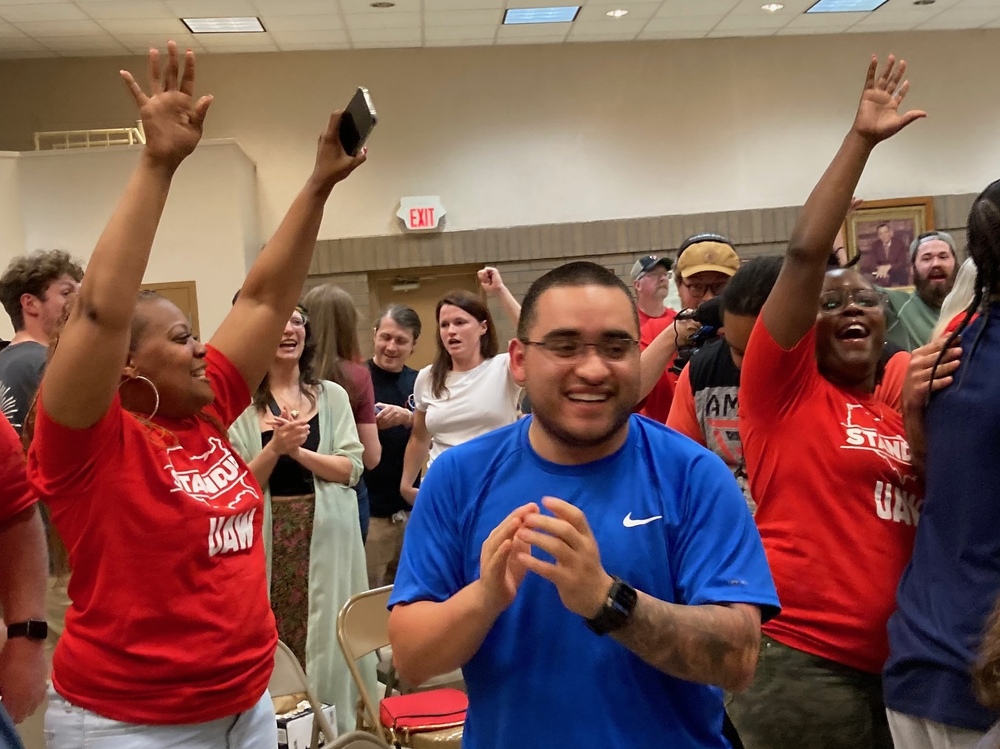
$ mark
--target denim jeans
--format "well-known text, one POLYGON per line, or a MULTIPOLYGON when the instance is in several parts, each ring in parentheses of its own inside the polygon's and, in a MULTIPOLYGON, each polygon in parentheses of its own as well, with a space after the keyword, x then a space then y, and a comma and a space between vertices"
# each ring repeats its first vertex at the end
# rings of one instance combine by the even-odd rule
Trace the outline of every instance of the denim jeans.
POLYGON ((277 745, 277 731, 276 720, 270 695, 266 692, 254 707, 243 713, 204 723, 180 725, 142 725, 121 722, 106 718, 71 704, 50 687, 48 708, 45 717, 45 736, 48 749, 175 749, 274 749, 277 745))
POLYGON ((0 749, 23 749, 23 748, 13 723, 9 716, 0 703, 0 749))

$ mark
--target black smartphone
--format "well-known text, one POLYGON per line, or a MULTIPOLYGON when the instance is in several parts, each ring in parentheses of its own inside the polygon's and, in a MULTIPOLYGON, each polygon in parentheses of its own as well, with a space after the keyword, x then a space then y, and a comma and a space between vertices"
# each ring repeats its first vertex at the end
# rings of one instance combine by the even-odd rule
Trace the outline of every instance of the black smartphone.
POLYGON ((360 86, 345 109, 340 124, 339 135, 341 143, 346 152, 352 156, 357 156, 377 122, 376 112, 367 89, 360 86))

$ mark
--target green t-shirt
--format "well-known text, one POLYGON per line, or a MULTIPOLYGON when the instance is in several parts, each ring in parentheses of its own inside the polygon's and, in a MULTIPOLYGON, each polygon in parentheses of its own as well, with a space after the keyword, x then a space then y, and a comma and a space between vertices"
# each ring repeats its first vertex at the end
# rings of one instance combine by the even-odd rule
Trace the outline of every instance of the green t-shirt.
POLYGON ((940 310, 929 307, 916 292, 912 292, 888 289, 880 289, 888 296, 887 323, 886 339, 909 352, 927 343, 939 318, 940 310))

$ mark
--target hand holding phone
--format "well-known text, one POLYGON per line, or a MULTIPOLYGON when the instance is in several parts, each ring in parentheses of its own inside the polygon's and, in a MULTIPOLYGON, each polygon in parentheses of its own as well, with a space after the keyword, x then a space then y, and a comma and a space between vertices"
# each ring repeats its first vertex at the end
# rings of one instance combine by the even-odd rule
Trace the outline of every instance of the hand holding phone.
POLYGON ((363 87, 359 87, 344 111, 340 121, 339 138, 345 152, 352 156, 357 156, 370 135, 377 121, 377 115, 368 90, 363 87))

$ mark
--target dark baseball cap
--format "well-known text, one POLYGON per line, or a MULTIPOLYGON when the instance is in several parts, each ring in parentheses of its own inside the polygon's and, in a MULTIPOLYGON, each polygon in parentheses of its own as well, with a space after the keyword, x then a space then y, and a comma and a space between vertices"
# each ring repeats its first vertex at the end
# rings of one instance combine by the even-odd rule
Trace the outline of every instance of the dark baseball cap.
POLYGON ((638 280, 658 265, 662 265, 666 270, 670 270, 673 265, 673 261, 667 257, 661 257, 655 254, 651 254, 639 258, 632 267, 630 275, 632 281, 634 282, 638 280))

